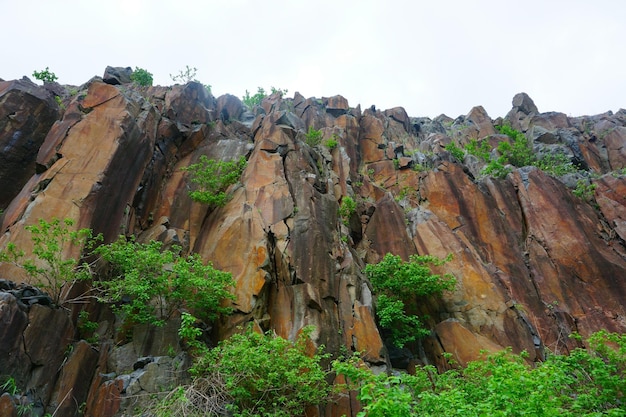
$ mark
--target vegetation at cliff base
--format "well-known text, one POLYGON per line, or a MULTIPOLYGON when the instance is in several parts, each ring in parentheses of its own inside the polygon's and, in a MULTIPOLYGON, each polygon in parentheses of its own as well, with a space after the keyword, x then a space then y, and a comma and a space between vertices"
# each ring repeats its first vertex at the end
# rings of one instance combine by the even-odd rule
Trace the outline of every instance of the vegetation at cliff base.
POLYGON ((194 415, 192 416, 229 415, 236 417, 287 417, 303 415, 306 406, 323 404, 327 399, 332 387, 326 381, 327 373, 321 365, 321 360, 329 357, 320 350, 311 354, 308 348, 313 327, 305 327, 294 343, 272 334, 260 334, 249 327, 223 341, 216 348, 204 350, 201 355, 197 355, 191 372, 194 377, 192 384, 174 390, 155 406, 153 411, 159 416, 194 415))
POLYGON ((442 276, 431 272, 431 266, 439 266, 450 260, 450 256, 442 260, 433 256, 411 256, 408 262, 403 261, 399 255, 386 254, 382 261, 376 264, 370 264, 366 266, 365 273, 370 282, 377 297, 376 313, 381 327, 388 332, 391 342, 398 347, 402 347, 406 344, 429 334, 429 330, 425 328, 420 318, 410 312, 414 307, 417 297, 421 297, 440 294, 445 290, 452 290, 456 283, 454 277, 448 274, 442 276))
POLYGON ((394 417, 429 416, 472 417, 495 416, 509 417, 526 416, 560 416, 577 417, 626 416, 626 336, 602 331, 591 336, 588 341, 589 349, 577 348, 568 355, 551 355, 543 362, 528 364, 526 353, 514 354, 508 349, 471 362, 464 369, 453 369, 440 374, 433 366, 417 367, 414 374, 397 373, 389 375, 384 373, 376 375, 363 365, 358 356, 346 361, 334 361, 334 370, 348 380, 345 388, 355 390, 363 408, 358 417, 394 417))
POLYGON ((238 181, 247 164, 245 157, 241 156, 238 160, 230 161, 218 161, 213 159, 209 159, 206 155, 201 155, 198 162, 182 169, 184 171, 190 173, 191 182, 197 184, 198 188, 189 193, 192 200, 214 207, 220 207, 225 205, 228 201, 229 197, 226 192, 228 187, 238 181))

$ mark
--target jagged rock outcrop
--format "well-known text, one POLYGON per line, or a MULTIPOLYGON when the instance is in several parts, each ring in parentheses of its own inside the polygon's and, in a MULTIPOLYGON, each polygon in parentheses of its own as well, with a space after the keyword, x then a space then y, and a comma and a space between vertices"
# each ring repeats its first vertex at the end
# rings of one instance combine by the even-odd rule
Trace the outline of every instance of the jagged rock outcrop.
MULTIPOLYGON (((602 328, 622 332, 626 329, 626 173, 626 111, 574 118, 558 113, 541 113, 527 94, 516 95, 506 121, 527 135, 537 154, 563 152, 580 171, 556 178, 534 167, 518 168, 502 179, 480 175, 484 163, 472 155, 459 162, 443 148, 452 141, 464 146, 472 139, 489 141, 492 146, 508 138, 495 130, 496 123, 481 106, 454 120, 444 115, 434 119, 409 117, 402 108, 384 110, 352 108, 344 97, 286 99, 278 93, 265 98, 259 107, 248 109, 234 96, 213 97, 200 83, 143 89, 128 83, 124 69, 107 68, 107 83, 95 77, 75 94, 64 96, 63 116, 46 89, 33 85, 13 93, 12 103, 32 115, 19 128, 4 120, 0 142, 20 131, 39 132, 28 154, 30 166, 6 170, 0 163, 0 182, 16 184, 13 191, 3 191, 1 249, 10 241, 29 251, 30 243, 25 227, 41 218, 74 218, 78 228, 89 227, 109 241, 124 233, 174 243, 231 273, 236 282, 233 314, 213 324, 214 340, 229 336, 239 324, 254 321, 256 328, 294 339, 305 325, 314 325, 313 341, 335 355, 342 350, 363 352, 363 360, 374 366, 390 365, 407 369, 426 362, 445 367, 441 352, 451 352, 460 364, 476 358, 481 349, 492 351, 508 346, 530 352, 531 360, 541 360, 545 349, 567 351, 579 343, 567 337, 573 330, 585 336, 602 328), (416 311, 427 316, 433 335, 400 351, 385 345, 385 334, 376 327, 374 295, 362 271, 365 264, 379 261, 388 252, 407 259, 411 254, 454 255, 438 272, 452 273, 458 281, 456 289, 440 298, 421 299, 416 311), (203 155, 226 161, 245 156, 249 163, 226 206, 213 209, 190 200, 188 173, 181 170, 203 155), (338 213, 341 201, 348 196, 357 202, 357 211, 345 220, 338 213), (580 180, 596 187, 587 201, 571 193, 580 180), (308 128, 322 130, 322 145, 306 144, 308 128), (338 145, 329 149, 323 142, 332 138, 338 145)), ((162 331, 135 329, 132 341, 122 337, 111 311, 93 304, 86 308, 99 321, 100 344, 81 343, 74 327, 79 308, 70 313, 37 304, 20 306, 13 294, 1 293, 0 353, 12 359, 2 362, 0 373, 12 373, 24 389, 32 387, 43 407, 71 416, 83 402, 85 415, 115 415, 133 404, 127 399, 138 392, 153 393, 160 378, 171 377, 174 367, 169 354, 180 355, 175 323, 162 331), (57 323, 42 330, 39 340, 37 322, 57 323), (63 367, 63 353, 68 345, 74 346, 63 367), (153 357, 150 361, 132 369, 140 357, 153 357)), ((355 398, 347 397, 319 411, 326 416, 357 414, 355 398)), ((0 277, 24 282, 21 269, 0 263, 0 277)), ((14 149, 3 146, 0 158, 10 158, 14 149)), ((0 116, 14 108, 0 102, 0 116)), ((67 247, 67 256, 80 256, 67 247)))

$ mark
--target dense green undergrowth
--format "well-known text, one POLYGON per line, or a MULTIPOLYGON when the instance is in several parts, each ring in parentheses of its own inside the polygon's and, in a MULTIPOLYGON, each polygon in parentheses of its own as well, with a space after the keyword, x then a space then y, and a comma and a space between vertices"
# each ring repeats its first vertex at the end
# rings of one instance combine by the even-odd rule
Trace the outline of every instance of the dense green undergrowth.
POLYGON ((357 357, 345 362, 335 362, 333 369, 347 378, 346 389, 355 390, 364 410, 357 415, 363 417, 457 416, 461 417, 574 416, 626 416, 626 336, 602 331, 590 336, 588 349, 577 348, 568 355, 551 355, 543 362, 528 364, 526 353, 514 354, 509 349, 469 363, 466 368, 455 369, 439 374, 433 366, 418 367, 414 375, 402 373, 376 375, 363 365, 357 357))

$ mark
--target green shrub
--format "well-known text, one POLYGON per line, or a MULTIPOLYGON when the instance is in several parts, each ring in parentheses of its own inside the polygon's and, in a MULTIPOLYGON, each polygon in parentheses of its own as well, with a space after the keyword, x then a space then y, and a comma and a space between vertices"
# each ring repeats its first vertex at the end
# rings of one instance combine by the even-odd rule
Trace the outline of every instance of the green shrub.
MULTIPOLYGON (((197 81, 196 76, 197 72, 197 68, 190 68, 187 64, 185 70, 179 70, 179 73, 175 75, 171 74, 170 73, 170 77, 175 83, 186 84, 193 81, 197 81)), ((210 92, 210 87, 209 90, 210 92)))
POLYGON ((583 200, 589 202, 593 200, 595 190, 597 187, 597 185, 593 183, 588 183, 588 180, 582 179, 577 181, 576 188, 572 192, 574 195, 583 200))
POLYGON ((50 83, 55 82, 58 78, 53 72, 49 71, 49 67, 46 67, 45 70, 39 71, 34 71, 32 76, 36 79, 45 83, 50 83))
POLYGON ((21 268, 26 272, 29 284, 36 286, 47 292, 56 305, 68 300, 61 300, 61 295, 64 287, 77 281, 91 278, 91 274, 87 265, 78 266, 78 261, 73 258, 66 258, 64 251, 67 245, 77 246, 82 249, 92 238, 92 231, 88 229, 72 230, 75 221, 68 219, 62 220, 54 219, 50 222, 40 218, 37 224, 24 227, 31 233, 31 239, 33 243, 33 254, 36 259, 24 259, 26 252, 17 248, 14 243, 8 243, 6 249, 0 253, 0 262, 9 262, 21 268))
POLYGON ((492 148, 487 140, 483 140, 479 145, 477 139, 471 138, 469 143, 464 147, 468 154, 473 155, 477 157, 486 162, 490 160, 492 148))
POLYGON ((245 90, 245 94, 242 98, 242 102, 249 108, 251 109, 256 106, 259 105, 266 96, 264 88, 258 87, 257 89, 257 93, 251 96, 248 90, 245 90))
POLYGON ((333 135, 333 136, 325 141, 325 146, 329 148, 331 150, 335 149, 338 145, 338 137, 335 135, 333 135))
POLYGON ((440 266, 451 259, 451 255, 444 260, 431 256, 423 256, 413 255, 408 262, 404 262, 400 257, 390 254, 386 254, 382 261, 376 264, 370 264, 366 266, 365 273, 378 297, 376 312, 381 327, 389 332, 391 341, 395 345, 399 347, 418 338, 428 334, 428 330, 424 328, 419 318, 407 312, 410 306, 414 305, 417 297, 441 294, 445 290, 452 290, 457 282, 452 276, 447 274, 443 276, 432 273, 430 266, 440 266))
POLYGON ((160 404, 156 414, 160 416, 179 415, 217 415, 217 410, 235 417, 269 416, 276 417, 287 417, 303 415, 306 406, 323 404, 327 399, 330 392, 330 387, 326 380, 327 373, 320 364, 321 360, 329 357, 319 351, 312 356, 307 353, 307 344, 313 329, 307 326, 301 333, 295 343, 273 335, 256 333, 249 328, 243 333, 234 335, 223 341, 215 348, 198 357, 191 371, 194 378, 190 386, 177 388, 160 404))
POLYGON ((532 165, 534 165, 535 159, 532 149, 527 138, 523 133, 514 129, 509 125, 496 126, 496 128, 501 134, 506 134, 513 141, 513 145, 507 142, 499 142, 497 149, 500 154, 506 157, 507 162, 517 167, 522 167, 532 165))
POLYGON ((314 147, 320 144, 322 139, 323 134, 321 130, 317 130, 315 129, 311 126, 309 126, 308 133, 307 131, 305 141, 309 146, 314 147))
POLYGON ((215 269, 210 262, 205 265, 197 253, 184 258, 177 254, 181 248, 175 247, 170 250, 163 250, 161 242, 150 241, 147 245, 121 237, 116 242, 96 248, 95 252, 111 265, 110 279, 100 281, 101 301, 112 303, 115 311, 124 313, 129 321, 135 323, 149 323, 160 326, 176 310, 187 308, 202 320, 213 321, 221 314, 228 314, 232 310, 222 304, 224 300, 235 298, 230 291, 234 284, 231 274, 215 269))
MULTIPOLYGON (((261 104, 262 100, 267 96, 266 91, 261 87, 257 87, 257 93, 252 96, 248 90, 245 91, 245 95, 242 97, 242 101, 247 107, 251 109, 256 106, 261 104)), ((280 93, 281 96, 287 94, 288 90, 284 88, 284 90, 279 88, 271 87, 271 94, 280 93)))
POLYGON ((451 153, 455 158, 461 162, 464 160, 465 153, 464 150, 457 146, 454 142, 451 142, 446 145, 444 149, 451 153))
POLYGON ((190 192, 189 194, 192 200, 214 207, 220 207, 225 205, 230 197, 226 193, 227 188, 238 181, 247 164, 245 157, 241 157, 235 161, 218 161, 202 155, 199 159, 199 162, 181 170, 191 173, 191 182, 198 185, 198 189, 190 192))
POLYGON ((356 202, 349 196, 345 196, 341 198, 341 203, 339 207, 339 214, 345 223, 347 223, 349 219, 356 211, 356 202))
POLYGON ((153 83, 153 74, 144 69, 136 67, 134 71, 131 74, 131 81, 141 86, 151 86, 153 83))
POLYGON ((337 373, 345 376, 348 382, 345 388, 355 390, 363 408, 358 417, 399 416, 451 417, 514 416, 625 416, 626 412, 624 398, 626 391, 626 336, 600 331, 589 338, 589 349, 576 348, 568 355, 549 355, 545 361, 529 365, 526 360, 527 353, 513 354, 509 349, 488 356, 484 359, 470 362, 464 370, 453 369, 439 375, 433 366, 417 367, 414 375, 406 374, 391 375, 383 374, 375 375, 358 361, 358 357, 345 361, 335 361, 332 366, 337 373))
POLYGON ((576 172, 577 169, 568 157, 564 153, 560 152, 553 154, 546 154, 541 158, 536 161, 534 165, 543 171, 551 175, 560 176, 570 173, 576 172))

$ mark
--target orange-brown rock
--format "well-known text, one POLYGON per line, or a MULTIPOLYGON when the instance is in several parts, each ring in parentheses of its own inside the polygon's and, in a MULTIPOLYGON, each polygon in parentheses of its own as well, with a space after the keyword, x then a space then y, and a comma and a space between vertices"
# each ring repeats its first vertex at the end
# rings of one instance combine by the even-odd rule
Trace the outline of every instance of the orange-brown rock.
POLYGON ((58 105, 49 91, 26 79, 11 81, 0 81, 0 209, 5 209, 26 183, 31 176, 35 174, 35 160, 40 147, 50 128, 59 116, 60 112, 58 105))
MULTIPOLYGON (((492 146, 507 137, 494 135, 494 123, 481 106, 458 118, 411 119, 401 107, 385 110, 350 108, 346 98, 306 99, 297 92, 292 100, 276 92, 250 112, 233 96, 213 97, 200 83, 143 89, 129 84, 120 87, 93 80, 68 102, 63 117, 53 125, 38 112, 23 128, 45 130, 33 154, 32 168, 8 199, 2 219, 1 249, 11 242, 30 252, 30 236, 24 227, 38 220, 69 217, 112 240, 119 234, 137 235, 140 241, 159 239, 169 246, 180 245, 184 254, 194 252, 218 268, 230 272, 235 280, 233 314, 212 323, 214 342, 233 333, 239 325, 252 322, 255 328, 294 340, 306 325, 314 325, 311 347, 323 344, 330 353, 362 351, 364 362, 381 367, 391 363, 408 369, 424 361, 446 368, 441 353, 450 351, 461 365, 478 357, 479 349, 492 351, 511 345, 514 351, 528 350, 533 361, 543 359, 545 348, 561 352, 578 345, 566 336, 575 331, 585 336, 602 328, 622 332, 626 329, 626 286, 622 277, 626 276, 626 208, 624 184, 626 111, 573 119, 561 113, 541 113, 526 94, 517 95, 505 121, 537 141, 538 148, 565 152, 580 171, 557 179, 533 167, 513 168, 506 178, 486 177, 481 170, 485 163, 472 155, 459 162, 443 148, 448 143, 466 144, 471 138, 486 138, 492 146), (455 289, 437 297, 415 299, 410 310, 426 316, 432 336, 408 346, 401 361, 395 360, 376 323, 376 296, 362 271, 367 263, 378 262, 388 252, 406 259, 417 253, 453 258, 434 272, 453 274, 458 282, 455 289), (247 166, 239 182, 227 190, 230 198, 223 207, 208 207, 190 200, 190 174, 182 170, 203 156, 219 160, 247 159, 247 166), (596 186, 592 196, 576 197, 571 190, 578 180, 590 177, 596 186), (322 131, 323 139, 319 145, 305 143, 309 127, 322 131), (351 198, 357 203, 354 212, 339 214, 340 204, 351 198), (328 139, 337 141, 331 150, 328 139)), ((63 364, 63 351, 74 339, 74 324, 64 310, 20 305, 13 295, 0 292, 0 324, 0 352, 0 373, 12 372, 22 386, 32 388, 46 406, 64 405, 65 394, 86 402, 86 415, 111 416, 129 411, 128 391, 140 392, 139 378, 119 375, 132 369, 139 355, 164 355, 169 345, 177 352, 176 320, 160 334, 135 328, 136 341, 128 342, 107 330, 97 358, 86 343, 75 344, 75 353, 63 364), (59 371, 60 380, 43 377, 59 371)), ((356 415, 359 409, 353 392, 323 410, 309 410, 311 415, 356 415)), ((25 279, 20 268, 0 263, 0 278, 25 279)), ((103 329, 115 329, 113 313, 100 315, 103 329)), ((159 365, 146 359, 138 368, 151 375, 159 365)), ((2 134, 10 138, 16 131, 7 123, 2 134)), ((78 249, 64 248, 66 255, 79 257, 78 249)), ((14 181, 3 173, 0 166, 0 181, 14 181)))

